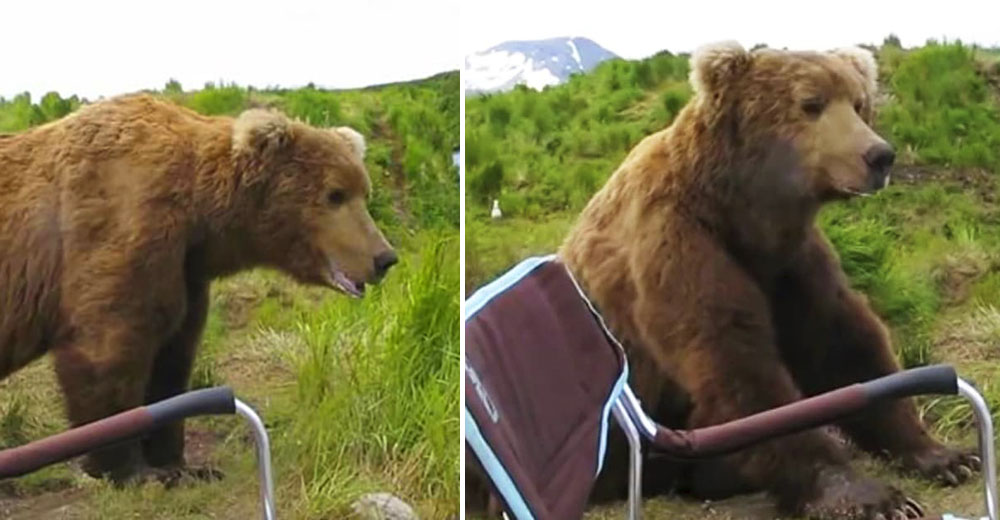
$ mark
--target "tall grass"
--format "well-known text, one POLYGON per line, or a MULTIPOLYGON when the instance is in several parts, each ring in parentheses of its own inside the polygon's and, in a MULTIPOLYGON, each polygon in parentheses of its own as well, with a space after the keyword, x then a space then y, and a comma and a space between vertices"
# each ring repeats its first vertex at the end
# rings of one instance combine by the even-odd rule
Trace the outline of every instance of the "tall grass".
MULTIPOLYGON (((433 234, 421 239, 420 249, 406 257, 392 276, 402 282, 375 289, 360 303, 331 298, 318 309, 300 316, 299 329, 309 348, 297 360, 297 413, 291 418, 290 433, 302 447, 296 449, 310 517, 344 514, 344 507, 362 491, 389 488, 413 499, 435 498, 436 504, 458 503, 459 461, 458 441, 459 321, 459 272, 457 238, 452 234, 433 234)), ((432 518, 455 512, 453 508, 436 511, 432 518)))

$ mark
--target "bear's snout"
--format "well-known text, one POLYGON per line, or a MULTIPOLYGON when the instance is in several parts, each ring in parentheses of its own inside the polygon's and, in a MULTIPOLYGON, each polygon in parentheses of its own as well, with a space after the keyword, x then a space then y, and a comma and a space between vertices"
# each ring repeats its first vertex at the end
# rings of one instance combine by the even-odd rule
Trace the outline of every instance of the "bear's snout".
POLYGON ((374 257, 374 270, 376 279, 379 280, 383 278, 391 267, 398 263, 398 257, 394 250, 388 250, 379 254, 374 257))
POLYGON ((895 153, 893 148, 888 143, 882 142, 872 146, 864 153, 863 157, 868 168, 870 183, 873 189, 877 190, 888 186, 889 171, 895 160, 895 153))

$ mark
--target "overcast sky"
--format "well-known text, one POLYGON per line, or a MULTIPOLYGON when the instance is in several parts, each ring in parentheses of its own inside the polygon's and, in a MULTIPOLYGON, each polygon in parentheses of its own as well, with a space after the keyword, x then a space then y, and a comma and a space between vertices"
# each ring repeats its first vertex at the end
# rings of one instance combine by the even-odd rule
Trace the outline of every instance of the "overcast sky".
POLYGON ((375 1, 303 0, 171 0, 167 2, 105 0, 5 2, 0 15, 0 96, 10 97, 26 90, 36 97, 53 90, 65 95, 75 93, 91 98, 161 87, 172 77, 180 81, 185 88, 199 88, 207 81, 234 81, 242 85, 296 87, 312 82, 331 88, 353 87, 418 78, 461 67, 462 55, 457 33, 460 0, 379 0, 375 1))
POLYGON ((880 43, 889 32, 897 34, 905 46, 921 45, 930 37, 956 39, 1000 46, 1000 3, 996 0, 954 0, 930 2, 915 1, 843 0, 817 2, 793 1, 719 1, 615 0, 608 2, 576 2, 533 0, 463 0, 462 5, 463 54, 471 54, 507 40, 540 39, 561 36, 585 36, 620 56, 632 59, 644 57, 665 49, 677 52, 689 51, 703 43, 720 40, 737 40, 746 47, 765 42, 770 46, 817 50, 861 43, 880 43))

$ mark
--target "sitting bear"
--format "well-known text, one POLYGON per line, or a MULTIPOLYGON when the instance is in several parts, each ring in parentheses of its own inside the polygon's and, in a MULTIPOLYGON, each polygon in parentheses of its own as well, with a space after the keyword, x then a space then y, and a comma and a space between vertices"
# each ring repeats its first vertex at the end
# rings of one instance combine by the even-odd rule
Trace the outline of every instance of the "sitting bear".
MULTIPOLYGON (((148 95, 130 95, 92 104, 58 121, 0 139, 0 380, 47 352, 52 353, 72 425, 80 425, 185 391, 207 312, 211 280, 257 266, 277 268, 303 283, 324 285, 358 298, 398 260, 369 214, 365 203, 371 187, 363 161, 365 140, 351 128, 319 129, 291 120, 277 112, 253 109, 235 118, 207 117, 148 95)), ((138 441, 120 444, 88 455, 83 466, 90 475, 107 477, 118 483, 183 471, 183 425, 179 422, 138 441)))
MULTIPOLYGON (((626 346, 633 371, 631 383, 647 409, 667 427, 696 428, 729 421, 829 390, 898 371, 886 329, 862 295, 852 290, 833 250, 814 220, 824 203, 872 194, 888 184, 894 150, 871 129, 877 74, 873 55, 859 48, 822 53, 762 49, 749 52, 732 42, 701 47, 691 58, 694 96, 669 127, 642 139, 586 207, 558 253, 626 346)), ((706 499, 752 490, 766 490, 775 498, 780 512, 817 518, 894 518, 919 516, 917 505, 891 486, 851 470, 847 449, 827 430, 815 429, 689 466, 655 459, 647 463, 651 487, 680 486, 706 499)), ((947 448, 928 434, 911 399, 883 403, 836 426, 862 450, 892 458, 900 467, 951 485, 968 478, 980 463, 975 456, 947 448)), ((620 434, 596 489, 596 497, 624 493, 627 460, 620 434)))

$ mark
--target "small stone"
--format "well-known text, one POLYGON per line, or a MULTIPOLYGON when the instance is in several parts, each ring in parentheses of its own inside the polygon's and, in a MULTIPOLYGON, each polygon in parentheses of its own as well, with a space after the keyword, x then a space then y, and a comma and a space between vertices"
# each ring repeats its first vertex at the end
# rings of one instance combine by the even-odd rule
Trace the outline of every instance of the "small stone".
POLYGON ((420 520, 412 507, 397 497, 389 493, 380 492, 367 494, 361 497, 352 504, 352 509, 358 518, 362 520, 420 520))

